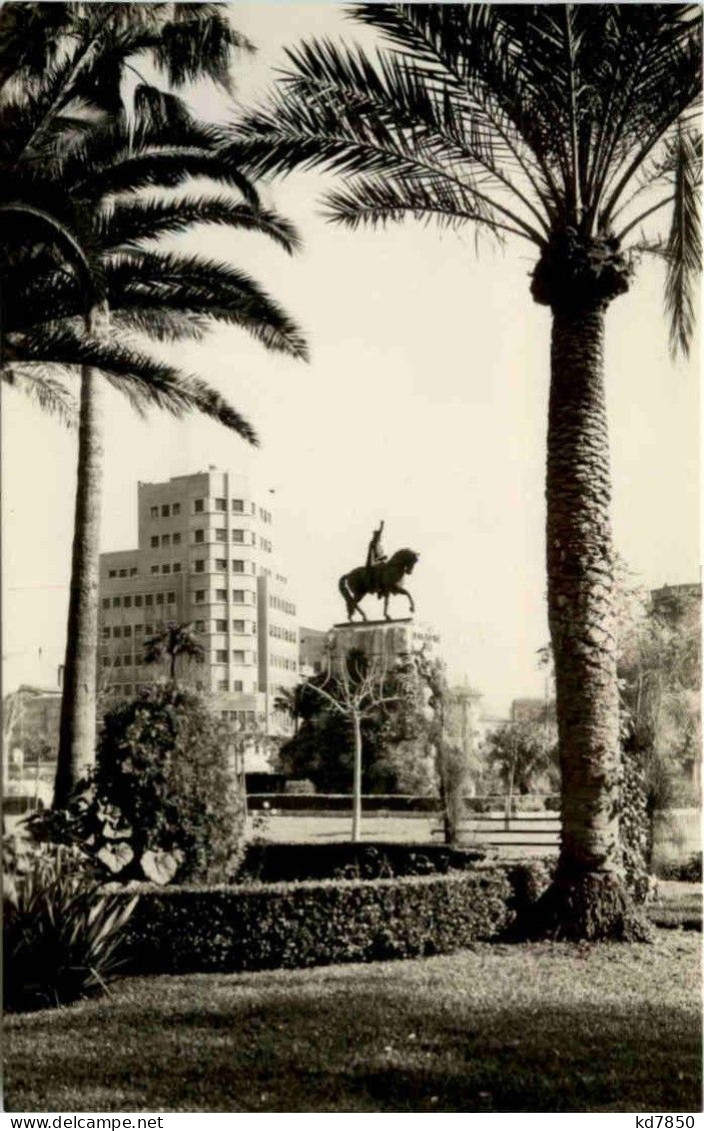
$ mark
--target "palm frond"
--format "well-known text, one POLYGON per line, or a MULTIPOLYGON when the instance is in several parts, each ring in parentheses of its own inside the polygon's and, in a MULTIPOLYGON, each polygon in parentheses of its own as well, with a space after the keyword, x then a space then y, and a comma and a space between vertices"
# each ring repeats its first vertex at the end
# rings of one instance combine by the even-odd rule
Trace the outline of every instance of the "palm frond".
POLYGON ((178 369, 116 340, 96 340, 67 326, 57 327, 41 327, 31 332, 6 335, 6 358, 11 367, 16 363, 33 363, 48 364, 72 371, 78 367, 89 366, 100 371, 115 388, 127 397, 138 412, 154 407, 178 416, 190 411, 198 411, 234 431, 254 445, 258 442, 256 434, 248 421, 211 386, 201 378, 182 374, 178 369))
POLYGON ((217 224, 237 229, 257 232, 268 236, 291 254, 301 247, 300 237, 291 223, 271 210, 257 207, 247 202, 236 201, 223 197, 201 196, 166 200, 162 198, 147 199, 143 198, 115 199, 97 217, 97 238, 102 248, 107 251, 120 247, 128 247, 147 239, 155 239, 162 235, 180 233, 197 224, 217 224))
POLYGON ((695 321, 694 295, 702 268, 702 254, 700 205, 700 182, 697 175, 699 160, 691 136, 682 130, 678 140, 673 213, 667 248, 667 268, 665 306, 670 319, 670 344, 673 355, 679 351, 688 356, 695 321))
POLYGON ((17 363, 17 364, 3 366, 0 372, 2 382, 9 387, 13 388, 33 401, 44 411, 55 416, 70 429, 78 426, 78 411, 76 399, 61 381, 57 380, 52 371, 52 367, 39 364, 35 365, 17 363))

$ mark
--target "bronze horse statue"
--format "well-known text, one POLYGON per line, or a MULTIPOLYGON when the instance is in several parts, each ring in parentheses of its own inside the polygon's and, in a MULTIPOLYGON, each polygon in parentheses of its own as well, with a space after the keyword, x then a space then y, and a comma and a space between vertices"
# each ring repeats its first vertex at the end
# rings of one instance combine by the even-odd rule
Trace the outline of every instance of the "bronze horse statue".
POLYGON ((398 583, 406 574, 410 574, 419 558, 419 554, 409 549, 405 548, 397 551, 387 560, 370 566, 362 566, 354 569, 340 578, 338 585, 346 604, 348 618, 351 622, 354 611, 359 612, 363 620, 368 620, 358 603, 371 592, 384 600, 384 617, 388 620, 392 619, 388 613, 388 604, 390 595, 403 595, 408 598, 411 614, 415 608, 411 594, 398 583))

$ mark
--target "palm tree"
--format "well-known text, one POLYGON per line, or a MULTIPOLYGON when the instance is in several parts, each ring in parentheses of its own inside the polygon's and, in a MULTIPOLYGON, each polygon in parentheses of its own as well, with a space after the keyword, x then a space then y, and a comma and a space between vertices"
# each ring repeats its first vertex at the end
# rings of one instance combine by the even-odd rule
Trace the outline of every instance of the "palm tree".
MULTIPOLYGON (((5 137, 0 218, 16 221, 9 255, 13 287, 22 279, 26 304, 2 312, 6 333, 2 361, 81 366, 81 400, 75 532, 55 805, 63 805, 94 753, 97 628, 98 545, 102 451, 98 370, 120 385, 138 407, 149 401, 178 412, 197 407, 254 441, 252 427, 204 382, 185 377, 115 340, 109 332, 124 324, 158 337, 198 336, 206 319, 229 321, 249 329, 267 346, 300 357, 306 352, 300 334, 287 316, 244 273, 202 259, 144 250, 140 242, 203 220, 262 229, 292 250, 296 236, 285 222, 259 208, 255 192, 233 163, 217 154, 218 131, 193 120, 180 100, 141 81, 135 93, 134 114, 129 118, 120 107, 120 82, 129 59, 147 50, 175 84, 204 75, 229 89, 231 49, 239 43, 218 5, 69 5, 66 18, 64 51, 42 76, 27 68, 22 54, 10 88, 24 87, 3 106, 5 137), (146 200, 133 196, 143 186, 177 186, 192 176, 205 176, 241 190, 245 201, 192 197, 184 201, 146 200), (65 255, 67 234, 78 247, 79 255, 65 255), (61 240, 53 238, 53 216, 61 228, 61 240), (77 261, 85 270, 76 278, 77 261)), ((60 385, 28 381, 27 370, 12 365, 10 375, 51 406, 66 407, 60 385)))
POLYGON ((499 239, 532 244, 536 255, 530 293, 552 312, 551 369, 547 469, 547 558, 549 622, 554 651, 563 796, 561 853, 556 879, 534 912, 535 930, 575 937, 632 937, 643 930, 623 888, 617 823, 618 707, 612 601, 609 452, 603 378, 604 317, 609 304, 628 289, 638 252, 652 252, 665 259, 672 347, 686 352, 694 324, 693 286, 700 266, 701 244, 697 204, 701 143, 695 111, 701 90, 701 11, 687 5, 483 5, 379 3, 353 6, 351 16, 379 31, 391 48, 373 61, 360 50, 312 40, 289 52, 290 66, 276 93, 237 128, 232 138, 255 175, 317 167, 344 174, 347 184, 327 196, 327 217, 352 228, 413 217, 453 226, 468 224, 499 239), (657 227, 662 218, 671 221, 666 235, 657 227))
POLYGON ((167 656, 169 660, 169 677, 172 683, 176 684, 176 661, 180 655, 199 662, 203 660, 205 654, 204 649, 194 634, 192 625, 169 622, 155 635, 145 640, 143 654, 145 664, 154 664, 161 663, 167 656))

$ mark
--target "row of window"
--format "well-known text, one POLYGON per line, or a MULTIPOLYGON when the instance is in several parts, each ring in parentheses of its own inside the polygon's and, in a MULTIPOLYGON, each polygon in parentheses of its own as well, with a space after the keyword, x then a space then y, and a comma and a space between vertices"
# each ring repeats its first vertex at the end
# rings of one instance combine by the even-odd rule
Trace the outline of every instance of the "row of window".
MULTIPOLYGON (((232 650, 232 658, 233 662, 238 663, 247 664, 256 662, 257 653, 238 649, 232 650)), ((214 653, 214 661, 217 663, 227 663, 228 657, 228 652, 224 649, 217 649, 214 653)))
POLYGON ((270 657, 270 667, 297 672, 298 670, 298 664, 296 660, 289 659, 288 657, 283 657, 272 654, 270 657))
POLYGON ((150 540, 151 548, 153 549, 161 547, 177 546, 181 544, 182 536, 180 532, 175 532, 172 534, 169 533, 165 534, 152 536, 150 540))
MULTIPOLYGON (((133 684, 128 682, 126 683, 116 683, 106 686, 105 690, 106 694, 111 694, 128 696, 135 692, 147 690, 149 685, 147 684, 133 684)), ((240 693, 244 693, 244 685, 242 680, 234 680, 232 688, 233 692, 240 693)), ((229 691, 228 680, 220 680, 218 683, 218 691, 229 691)), ((197 692, 204 692, 204 681, 196 681, 194 686, 197 692)), ((223 718, 228 715, 238 714, 238 712, 230 712, 222 711, 223 718)), ((252 691, 256 693, 258 689, 258 685, 255 681, 252 685, 252 691)), ((253 712, 246 713, 253 716, 253 712)))
MULTIPOLYGON (((247 563, 242 560, 232 560, 231 564, 232 572, 241 573, 248 572, 245 568, 247 563)), ((228 563, 226 559, 215 559, 213 563, 215 571, 220 572, 226 572, 228 563)), ((205 559, 198 559, 193 564, 195 573, 205 572, 206 564, 205 559)), ((251 572, 255 572, 253 568, 251 572)))
POLYGON ((102 609, 121 608, 125 609, 158 606, 166 604, 176 604, 176 591, 169 591, 165 593, 124 595, 102 598, 102 609))
POLYGON ((272 624, 269 628, 269 635, 274 638, 285 640, 292 643, 297 643, 297 632, 272 624))
POLYGON ((181 512, 181 507, 180 503, 174 503, 170 504, 164 504, 160 506, 156 505, 152 505, 150 509, 150 514, 151 518, 178 516, 181 512))
MULTIPOLYGON (((262 521, 270 524, 272 521, 272 514, 260 506, 259 511, 259 515, 262 521)), ((254 503, 253 505, 253 511, 254 509, 254 503)))
MULTIPOLYGON (((202 620, 196 620, 194 624, 195 631, 199 633, 204 633, 207 631, 213 631, 217 633, 223 633, 227 632, 228 621, 224 619, 215 619, 214 624, 214 629, 210 630, 206 628, 206 622, 202 620)), ((232 620, 232 631, 235 633, 243 633, 247 632, 246 621, 239 619, 232 620)), ((256 635, 257 629, 256 622, 250 622, 251 626, 251 633, 256 635)))
POLYGON ((161 565, 157 564, 152 565, 150 571, 152 575, 162 573, 160 574, 181 573, 181 562, 175 562, 173 563, 161 563, 161 565))
MULTIPOLYGON (((243 604, 254 604, 254 593, 251 591, 237 590, 232 590, 232 602, 243 604)), ((227 602, 227 590, 223 589, 216 589, 214 596, 215 602, 227 602)), ((205 590, 196 590, 194 594, 194 603, 205 603, 207 594, 205 590)))
POLYGON ((272 552, 272 543, 266 539, 260 536, 259 541, 260 547, 267 552, 272 552))
MULTIPOLYGON (((222 710, 221 715, 222 719, 242 727, 249 725, 255 724, 255 712, 252 710, 243 711, 229 710, 222 710)), ((226 686, 220 690, 228 690, 226 686)))
MULTIPOLYGON (((249 541, 249 544, 254 544, 254 535, 249 540, 245 537, 248 532, 240 528, 232 528, 230 532, 232 542, 242 544, 249 541)), ((215 542, 227 543, 227 529, 223 527, 213 530, 215 542)), ((205 542, 207 532, 203 529, 196 529, 194 532, 194 543, 199 544, 205 542)), ((154 538, 151 542, 154 543, 154 538)))
POLYGON ((294 604, 274 595, 270 595, 269 600, 269 605, 270 607, 294 616, 296 615, 296 608, 294 604))
POLYGON ((128 576, 132 577, 137 575, 138 571, 137 567, 128 567, 130 568, 114 569, 108 570, 108 578, 116 578, 118 577, 123 578, 128 576))

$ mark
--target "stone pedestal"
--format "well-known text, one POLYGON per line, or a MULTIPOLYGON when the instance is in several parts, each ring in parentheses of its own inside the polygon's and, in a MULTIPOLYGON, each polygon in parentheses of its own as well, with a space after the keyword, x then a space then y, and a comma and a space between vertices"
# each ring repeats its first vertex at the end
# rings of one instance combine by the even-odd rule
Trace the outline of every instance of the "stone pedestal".
POLYGON ((329 632, 328 637, 335 664, 352 650, 359 650, 369 657, 381 661, 386 665, 393 665, 395 661, 411 654, 414 649, 414 640, 415 626, 413 618, 389 621, 385 620, 360 622, 350 622, 335 625, 329 632))

